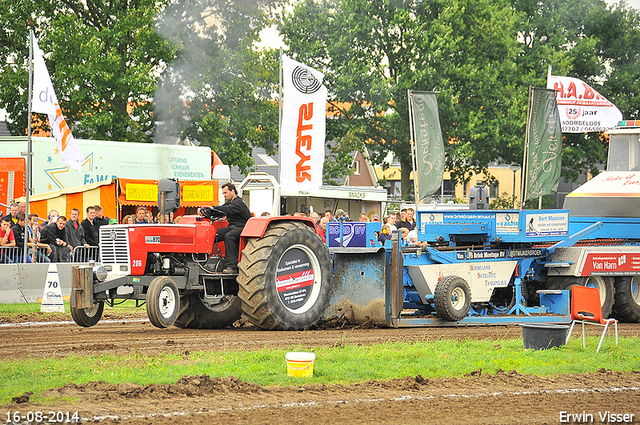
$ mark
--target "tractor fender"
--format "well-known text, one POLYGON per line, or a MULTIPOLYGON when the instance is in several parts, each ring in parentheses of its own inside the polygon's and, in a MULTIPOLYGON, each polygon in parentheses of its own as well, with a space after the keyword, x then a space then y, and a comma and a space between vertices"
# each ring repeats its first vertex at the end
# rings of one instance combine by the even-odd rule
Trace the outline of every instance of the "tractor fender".
POLYGON ((258 217, 253 217, 248 220, 240 236, 239 246, 240 254, 239 260, 241 258, 242 252, 246 245, 249 238, 259 238, 263 237, 268 228, 271 223, 292 222, 301 222, 308 226, 315 231, 316 227, 312 218, 306 217, 280 216, 262 216, 258 217))

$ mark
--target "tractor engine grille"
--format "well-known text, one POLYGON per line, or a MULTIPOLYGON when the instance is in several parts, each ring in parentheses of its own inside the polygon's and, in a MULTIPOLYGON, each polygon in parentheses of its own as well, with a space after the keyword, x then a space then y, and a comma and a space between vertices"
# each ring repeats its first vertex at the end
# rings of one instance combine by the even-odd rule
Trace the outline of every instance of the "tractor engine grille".
POLYGON ((100 243, 102 264, 125 264, 128 266, 130 262, 129 241, 127 227, 122 227, 115 225, 108 225, 100 227, 100 243))

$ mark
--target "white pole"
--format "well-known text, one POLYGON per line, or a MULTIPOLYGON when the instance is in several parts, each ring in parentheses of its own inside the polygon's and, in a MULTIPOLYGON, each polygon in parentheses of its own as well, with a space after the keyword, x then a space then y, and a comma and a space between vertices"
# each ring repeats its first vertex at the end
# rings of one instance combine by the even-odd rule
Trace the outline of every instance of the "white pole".
POLYGON ((418 190, 419 188, 417 170, 415 155, 415 147, 414 134, 413 125, 414 127, 413 118, 413 112, 411 99, 412 97, 412 91, 408 89, 408 109, 409 113, 410 135, 411 152, 413 173, 414 193, 415 209, 417 215, 418 207, 418 198, 419 194, 418 190))
POLYGON ((525 133, 525 142, 524 151, 522 172, 521 177, 521 186, 520 190, 521 196, 520 198, 521 202, 520 207, 521 211, 524 207, 526 192, 526 188, 528 181, 527 177, 528 167, 527 161, 529 144, 529 129, 531 117, 531 107, 533 86, 530 86, 529 89, 527 117, 525 133))
MULTIPOLYGON (((34 43, 34 35, 32 30, 30 30, 29 51, 29 77, 28 100, 28 117, 27 128, 28 134, 27 143, 26 174, 26 193, 25 228, 24 232, 25 234, 23 256, 23 261, 26 262, 28 250, 28 240, 29 240, 27 228, 28 224, 28 218, 30 210, 29 200, 32 189, 32 135, 31 126, 32 104, 33 76, 33 63, 34 51, 33 47, 34 43)), ((34 246, 32 252, 35 256, 37 248, 34 246)))

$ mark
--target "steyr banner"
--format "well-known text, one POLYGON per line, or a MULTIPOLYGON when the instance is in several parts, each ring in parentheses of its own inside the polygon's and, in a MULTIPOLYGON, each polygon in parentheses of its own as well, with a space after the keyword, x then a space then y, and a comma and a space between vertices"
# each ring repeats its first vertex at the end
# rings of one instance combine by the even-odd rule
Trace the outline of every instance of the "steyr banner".
POLYGON ((524 201, 556 192, 561 172, 562 135, 555 93, 551 90, 531 87, 530 94, 527 127, 526 166, 526 181, 524 201))
POLYGON ((322 177, 325 148, 326 110, 327 88, 322 84, 324 74, 283 55, 283 114, 280 135, 280 150, 281 154, 280 173, 281 190, 285 192, 310 193, 318 190, 322 184, 322 177))
POLYGON ((415 144, 415 151, 416 169, 414 173, 414 180, 417 184, 416 190, 418 202, 440 189, 443 182, 443 176, 445 161, 444 146, 439 119, 438 105, 435 93, 431 92, 419 92, 409 91, 409 101, 412 124, 412 138, 415 144))
POLYGON ((34 57, 34 68, 32 108, 32 112, 43 113, 48 115, 51 132, 57 142, 58 148, 58 152, 61 156, 63 163, 76 170, 80 170, 84 161, 84 158, 74 139, 62 113, 47 69, 43 57, 43 53, 39 48, 36 38, 32 34, 34 57))
POLYGON ((618 108, 594 89, 579 79, 568 77, 563 77, 548 75, 547 88, 555 91, 559 111, 562 124, 562 133, 600 132, 617 126, 618 121, 622 120, 622 114, 618 108))

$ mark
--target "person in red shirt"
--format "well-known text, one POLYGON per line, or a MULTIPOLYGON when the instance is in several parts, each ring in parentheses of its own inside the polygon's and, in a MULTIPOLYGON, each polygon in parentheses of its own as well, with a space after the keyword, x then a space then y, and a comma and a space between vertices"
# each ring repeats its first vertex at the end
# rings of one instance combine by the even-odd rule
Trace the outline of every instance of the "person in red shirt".
MULTIPOLYGON (((11 228, 12 223, 13 224, 11 216, 5 216, 0 223, 1 224, 0 231, 0 247, 16 247, 15 237, 11 228)), ((10 258, 5 249, 1 249, 0 252, 0 263, 5 263, 9 264, 14 262, 10 258)))

